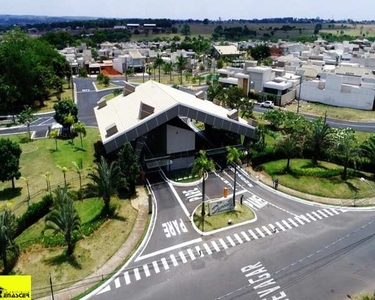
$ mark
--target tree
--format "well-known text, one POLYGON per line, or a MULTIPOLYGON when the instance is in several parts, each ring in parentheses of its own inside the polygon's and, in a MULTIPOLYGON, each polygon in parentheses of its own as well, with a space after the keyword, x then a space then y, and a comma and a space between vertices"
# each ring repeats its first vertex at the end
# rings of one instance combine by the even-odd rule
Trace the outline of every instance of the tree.
POLYGON ((75 135, 74 131, 72 131, 70 130, 72 126, 73 125, 75 124, 75 120, 74 116, 70 113, 66 116, 65 115, 64 121, 67 126, 69 129, 69 134, 71 139, 71 143, 74 144, 74 139, 75 135))
POLYGON ((25 183, 27 187, 27 194, 28 192, 27 201, 28 206, 29 206, 30 198, 31 200, 29 186, 30 179, 27 177, 21 177, 21 178, 25 183))
POLYGON ((58 130, 53 130, 51 131, 50 132, 49 137, 54 139, 55 141, 55 151, 58 151, 58 145, 57 141, 58 137, 58 130))
POLYGON ((74 231, 79 231, 81 223, 80 219, 77 212, 74 207, 72 200, 67 196, 66 201, 57 204, 51 212, 46 216, 45 225, 45 230, 53 230, 53 234, 61 233, 63 235, 68 247, 67 250, 67 255, 69 256, 73 254, 74 246, 74 242, 73 235, 74 231))
POLYGON ((342 179, 345 180, 347 179, 347 169, 350 162, 356 162, 359 158, 361 151, 357 144, 354 133, 354 130, 350 129, 336 129, 335 134, 333 138, 336 142, 335 145, 335 149, 336 153, 340 159, 344 167, 342 175, 342 179))
POLYGON ((111 162, 109 165, 102 156, 99 163, 95 167, 93 172, 88 175, 88 178, 92 181, 88 184, 88 188, 92 191, 98 196, 102 197, 105 207, 104 205, 105 212, 108 217, 110 210, 110 203, 111 197, 117 194, 117 189, 121 183, 120 172, 120 168, 116 162, 111 162))
POLYGON ((31 108, 27 108, 18 115, 18 118, 19 122, 27 126, 29 140, 31 140, 30 125, 35 119, 36 121, 36 116, 34 115, 32 110, 31 108))
POLYGON ((217 83, 214 83, 209 86, 207 90, 207 98, 209 101, 213 101, 214 99, 221 98, 220 96, 223 92, 223 88, 221 84, 217 83))
POLYGON ((17 225, 16 218, 10 210, 6 209, 0 212, 0 255, 3 262, 4 273, 7 273, 8 263, 8 253, 10 252, 17 256, 19 255, 19 248, 14 239, 16 231, 17 225))
POLYGON ((224 92, 225 94, 225 103, 232 109, 239 109, 241 105, 242 99, 246 96, 243 91, 243 90, 235 86, 231 86, 224 92))
POLYGON ((269 47, 265 45, 258 45, 258 46, 251 48, 250 51, 251 55, 254 60, 261 61, 271 56, 271 51, 269 47))
POLYGON ((110 78, 108 76, 104 76, 103 81, 102 82, 105 87, 108 87, 110 83, 110 78))
POLYGON ((220 58, 217 62, 217 67, 218 69, 222 69, 224 66, 224 61, 221 59, 220 58))
POLYGON ((67 173, 69 169, 67 167, 63 166, 57 165, 57 168, 62 172, 64 180, 64 186, 67 186, 66 176, 66 172, 67 173))
POLYGON ((51 172, 48 171, 42 175, 45 178, 46 182, 46 188, 47 192, 51 193, 51 174, 52 176, 51 172))
POLYGON ((285 155, 287 159, 287 164, 285 170, 287 172, 289 172, 290 168, 290 159, 299 152, 300 148, 300 146, 297 139, 294 135, 288 134, 280 139, 277 144, 277 149, 285 155))
POLYGON ((241 117, 244 118, 252 118, 253 116, 253 112, 254 104, 249 98, 245 97, 243 98, 241 98, 241 100, 239 104, 239 109, 241 112, 241 117))
POLYGON ((181 53, 181 55, 177 57, 176 65, 178 72, 179 70, 180 76, 180 84, 182 84, 182 80, 183 70, 185 70, 187 62, 187 60, 181 53))
POLYGON ((78 122, 74 124, 73 131, 79 135, 81 144, 81 149, 83 149, 83 137, 87 136, 86 135, 86 129, 85 124, 81 122, 78 122))
POLYGON ((55 103, 53 109, 54 107, 55 112, 54 119, 65 128, 66 128, 70 131, 70 126, 78 121, 78 108, 76 104, 73 101, 69 100, 62 100, 55 103), (72 124, 72 119, 67 119, 67 118, 70 114, 74 121, 72 124))
POLYGON ((314 165, 317 165, 318 161, 322 158, 325 152, 330 148, 332 143, 330 135, 331 131, 330 127, 326 123, 325 119, 320 118, 313 121, 310 129, 307 135, 306 143, 308 148, 311 152, 312 156, 312 161, 314 165))
POLYGON ((85 78, 89 77, 88 76, 86 69, 84 67, 81 67, 78 69, 78 73, 79 77, 85 78))
POLYGON ((10 141, 12 140, 0 138, 0 180, 1 182, 12 180, 12 188, 15 189, 14 179, 19 179, 21 175, 20 170, 19 162, 22 151, 20 147, 17 143, 10 141))
POLYGON ((164 62, 160 54, 158 53, 154 61, 154 68, 158 68, 159 82, 160 83, 161 74, 160 73, 161 67, 163 66, 164 62))
POLYGON ((241 158, 243 157, 243 153, 241 152, 236 148, 227 146, 226 151, 227 149, 227 163, 229 164, 233 164, 235 172, 234 173, 234 179, 233 198, 233 210, 235 206, 236 182, 237 168, 237 165, 242 163, 241 158))
POLYGON ((173 63, 171 62, 164 62, 163 65, 163 72, 164 70, 165 74, 169 74, 170 76, 170 83, 172 83, 172 79, 173 63))
POLYGON ((73 169, 75 173, 79 176, 79 192, 81 192, 82 188, 82 178, 84 170, 82 157, 78 162, 74 161, 72 162, 73 166, 73 169))
POLYGON ((129 189, 133 194, 135 191, 135 186, 138 179, 141 171, 138 157, 130 144, 126 143, 121 149, 118 156, 118 162, 120 169, 121 174, 129 185, 129 189))
POLYGON ((268 110, 263 114, 262 118, 270 123, 270 126, 274 128, 275 130, 279 130, 285 119, 285 114, 283 111, 277 110, 268 110))
MULTIPOLYGON (((365 141, 361 146, 362 154, 369 160, 371 164, 375 165, 375 136, 373 133, 370 138, 365 141)), ((375 175, 375 168, 373 169, 374 171, 374 177, 375 175)))
POLYGON ((186 36, 190 35, 191 31, 190 30, 190 26, 188 24, 184 24, 181 30, 181 34, 185 36, 186 36))
POLYGON ((201 213, 202 217, 202 230, 204 230, 204 226, 205 206, 205 174, 206 172, 214 169, 214 162, 206 156, 206 152, 204 150, 200 150, 199 152, 199 156, 195 158, 194 164, 193 165, 192 174, 194 175, 198 175, 203 178, 202 179, 202 209, 201 213))

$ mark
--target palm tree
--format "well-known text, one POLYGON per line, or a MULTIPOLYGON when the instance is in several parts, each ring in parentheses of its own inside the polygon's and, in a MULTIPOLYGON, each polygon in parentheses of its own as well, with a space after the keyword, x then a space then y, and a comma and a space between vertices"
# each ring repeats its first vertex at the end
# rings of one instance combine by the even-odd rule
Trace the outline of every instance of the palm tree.
POLYGON ((17 225, 16 218, 10 210, 6 209, 0 212, 0 255, 3 262, 4 273, 6 273, 8 265, 8 252, 12 252, 13 254, 18 255, 19 253, 19 246, 15 243, 14 239, 16 231, 17 225))
POLYGON ((29 178, 25 177, 21 177, 22 180, 26 183, 28 195, 27 200, 28 207, 29 206, 30 198, 29 182, 29 178))
POLYGON ((79 191, 83 190, 82 189, 82 177, 84 170, 83 166, 83 162, 82 157, 78 162, 74 161, 72 162, 73 166, 73 170, 78 174, 79 178, 79 191))
POLYGON ((29 141, 31 140, 30 125, 32 122, 36 120, 36 116, 34 115, 32 110, 31 108, 27 108, 18 115, 18 118, 19 122, 27 126, 29 141))
POLYGON ((64 121, 67 125, 69 129, 69 133, 72 141, 72 145, 74 141, 74 135, 71 131, 71 126, 74 125, 75 121, 75 120, 74 116, 70 113, 66 116, 65 115, 64 121))
POLYGON ((343 171, 342 175, 342 179, 345 180, 347 179, 347 169, 350 162, 355 162, 359 159, 360 153, 361 152, 359 147, 358 147, 355 139, 354 132, 350 130, 344 130, 343 134, 339 138, 335 148, 336 152, 341 160, 344 168, 343 171))
POLYGON ((109 165, 102 156, 99 162, 96 166, 93 172, 88 175, 88 177, 92 182, 88 184, 88 188, 93 191, 99 196, 101 196, 104 202, 105 213, 108 215, 109 214, 110 204, 111 197, 117 194, 117 189, 121 183, 120 172, 120 168, 116 162, 113 162, 109 165))
POLYGON ((58 131, 56 130, 52 130, 54 131, 50 131, 50 135, 49 135, 50 137, 55 139, 55 151, 58 151, 58 145, 57 141, 58 135, 58 131))
POLYGON ((289 134, 280 139, 277 145, 277 147, 280 151, 286 155, 287 160, 287 164, 285 170, 287 173, 290 169, 290 160, 293 155, 297 154, 300 148, 300 146, 296 138, 293 136, 289 134))
MULTIPOLYGON (((372 135, 371 137, 364 142, 361 146, 362 152, 365 157, 369 160, 371 164, 375 165, 375 135, 372 135)), ((374 177, 375 175, 375 168, 374 170, 374 177)))
POLYGON ((67 255, 69 256, 73 253, 74 245, 73 235, 74 231, 78 231, 80 228, 81 222, 76 210, 75 210, 72 199, 68 199, 68 200, 60 204, 55 206, 54 210, 53 210, 47 215, 45 223, 45 228, 46 230, 50 229, 53 230, 53 234, 60 233, 63 235, 68 247, 67 250, 67 255))
POLYGON ((243 158, 243 153, 241 152, 236 148, 227 146, 226 151, 227 149, 227 163, 229 164, 233 164, 235 172, 234 173, 234 179, 233 198, 233 210, 235 206, 235 199, 236 185, 237 165, 242 163, 241 158, 242 156, 243 158))
POLYGON ((202 209, 201 213, 202 217, 202 231, 204 230, 204 226, 205 206, 205 178, 204 176, 206 171, 210 171, 210 170, 214 169, 214 162, 206 156, 206 152, 204 150, 200 150, 199 153, 200 154, 195 160, 193 165, 192 174, 194 175, 198 175, 203 178, 202 179, 202 209))
POLYGON ((154 68, 158 68, 159 82, 160 84, 160 75, 161 77, 160 72, 162 65, 163 67, 164 62, 160 54, 157 54, 157 58, 156 56, 154 63, 154 68))
POLYGON ((65 187, 67 185, 66 178, 66 173, 68 172, 68 168, 64 166, 57 165, 57 168, 63 173, 64 183, 65 187))
POLYGON ((177 60, 175 64, 180 74, 180 84, 182 84, 183 78, 183 71, 185 70, 187 62, 187 60, 186 58, 182 56, 182 53, 181 55, 177 57, 177 60))
POLYGON ((172 83, 172 74, 173 66, 172 62, 164 62, 163 67, 163 69, 165 73, 170 75, 170 83, 172 83))
POLYGON ((330 137, 331 131, 330 127, 326 123, 325 119, 320 118, 312 122, 312 126, 308 134, 306 143, 312 154, 312 161, 314 165, 317 165, 318 161, 322 158, 325 151, 331 147, 332 142, 330 137))
POLYGON ((49 191, 50 194, 51 192, 51 187, 50 183, 51 179, 51 174, 52 176, 51 172, 48 171, 42 175, 45 178, 46 182, 47 192, 49 191))
POLYGON ((152 64, 147 64, 147 67, 146 67, 149 78, 148 80, 150 80, 153 68, 152 64))
POLYGON ((71 199, 68 193, 69 187, 69 185, 63 187, 59 186, 54 190, 54 202, 56 206, 62 205, 66 203, 71 200, 71 199))
POLYGON ((83 137, 87 136, 86 135, 86 131, 85 124, 81 122, 78 122, 74 124, 74 132, 79 134, 80 139, 81 143, 81 149, 83 149, 83 137))

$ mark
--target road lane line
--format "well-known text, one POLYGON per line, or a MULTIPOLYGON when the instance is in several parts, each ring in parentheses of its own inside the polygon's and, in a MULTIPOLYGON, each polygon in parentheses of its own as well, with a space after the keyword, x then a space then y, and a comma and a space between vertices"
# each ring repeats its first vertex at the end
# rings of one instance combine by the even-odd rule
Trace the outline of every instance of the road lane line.
POLYGON ((178 263, 174 255, 172 253, 170 256, 172 262, 175 267, 178 266, 178 263))
POLYGON ((262 226, 262 228, 268 235, 272 235, 272 233, 266 226, 262 226))
POLYGON ((275 223, 276 225, 277 226, 283 231, 287 230, 278 222, 275 223))
POLYGON ((265 235, 259 228, 255 228, 255 230, 258 234, 259 233, 260 236, 264 238, 265 236, 265 235))
POLYGON ((194 254, 190 248, 188 250, 187 248, 187 253, 188 253, 191 259, 191 260, 195 260, 196 258, 194 255, 194 254))
POLYGON ((255 240, 259 239, 258 238, 258 237, 252 230, 248 230, 248 231, 255 240))
POLYGON ((339 214, 335 209, 331 208, 330 209, 334 214, 338 215, 339 214))
POLYGON ((115 286, 116 289, 120 287, 121 286, 120 282, 120 278, 118 277, 114 280, 115 286))
POLYGON ((250 242, 248 241, 252 241, 251 240, 248 236, 243 230, 241 233, 242 235, 246 240, 246 241, 250 242))
POLYGON ((203 243, 203 246, 205 249, 208 255, 212 254, 212 252, 209 246, 205 243, 204 245, 203 243))
POLYGON ((318 220, 314 218, 311 214, 307 213, 306 212, 306 216, 308 216, 311 220, 316 221, 318 220))
POLYGON ((290 226, 289 222, 288 224, 285 220, 280 221, 289 229, 291 229, 294 227, 290 226))
POLYGON ((333 216, 334 215, 331 211, 327 209, 323 209, 325 213, 326 212, 328 215, 333 216))
POLYGON ((219 241, 223 247, 224 249, 228 249, 228 246, 227 245, 221 237, 219 240, 219 241))
POLYGON ((233 247, 237 245, 235 243, 230 236, 228 236, 226 237, 229 242, 233 247))
POLYGON ((163 257, 161 260, 162 263, 165 270, 168 270, 169 268, 169 266, 165 258, 163 257))
POLYGON ((299 226, 293 219, 289 218, 288 219, 288 220, 293 226, 298 227, 299 226))
POLYGON ((323 217, 327 218, 328 216, 324 213, 322 213, 324 212, 320 210, 316 211, 321 214, 323 217))
POLYGON ((151 275, 147 264, 146 264, 144 265, 143 266, 144 272, 146 277, 149 277, 151 275))
POLYGON ((140 269, 136 268, 132 271, 134 271, 134 274, 137 281, 139 281, 141 278, 139 271, 139 270, 140 269))
POLYGON ((158 265, 156 261, 154 261, 152 262, 155 272, 156 273, 160 273, 160 270, 158 265))
POLYGON ((295 217, 295 220, 302 225, 306 224, 298 217, 295 217))
POLYGON ((216 251, 216 252, 220 252, 220 248, 219 247, 215 241, 213 241, 211 242, 213 246, 216 251))
POLYGON ((243 242, 239 236, 238 234, 234 234, 234 236, 239 243, 242 244, 243 242))
POLYGON ((313 215, 317 217, 317 218, 321 220, 322 219, 323 219, 320 215, 315 212, 312 212, 313 215))
POLYGON ((179 253, 179 257, 180 256, 183 263, 187 263, 187 260, 183 252, 181 250, 179 253))
POLYGON ((124 277, 126 285, 129 285, 131 282, 130 277, 128 272, 125 272, 124 275, 124 277))

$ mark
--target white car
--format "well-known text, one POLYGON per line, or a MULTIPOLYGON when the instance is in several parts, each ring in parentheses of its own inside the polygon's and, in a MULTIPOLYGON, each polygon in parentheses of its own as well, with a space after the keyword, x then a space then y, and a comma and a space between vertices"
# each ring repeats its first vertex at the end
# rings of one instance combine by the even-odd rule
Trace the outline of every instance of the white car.
POLYGON ((274 108, 274 103, 271 101, 265 101, 261 103, 261 107, 270 108, 274 108))

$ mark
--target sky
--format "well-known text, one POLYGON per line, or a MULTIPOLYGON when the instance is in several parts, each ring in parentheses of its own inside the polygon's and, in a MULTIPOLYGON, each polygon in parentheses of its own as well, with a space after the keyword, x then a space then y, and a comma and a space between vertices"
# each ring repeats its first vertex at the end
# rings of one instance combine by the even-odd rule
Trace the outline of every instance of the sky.
POLYGON ((212 20, 223 19, 245 19, 277 17, 305 17, 312 18, 319 17, 323 19, 343 19, 366 20, 375 19, 375 0, 255 0, 142 0, 138 1, 122 0, 104 0, 100 1, 92 0, 0 0, 0 14, 35 15, 62 16, 86 16, 116 18, 143 18, 200 19, 208 18, 212 20))

